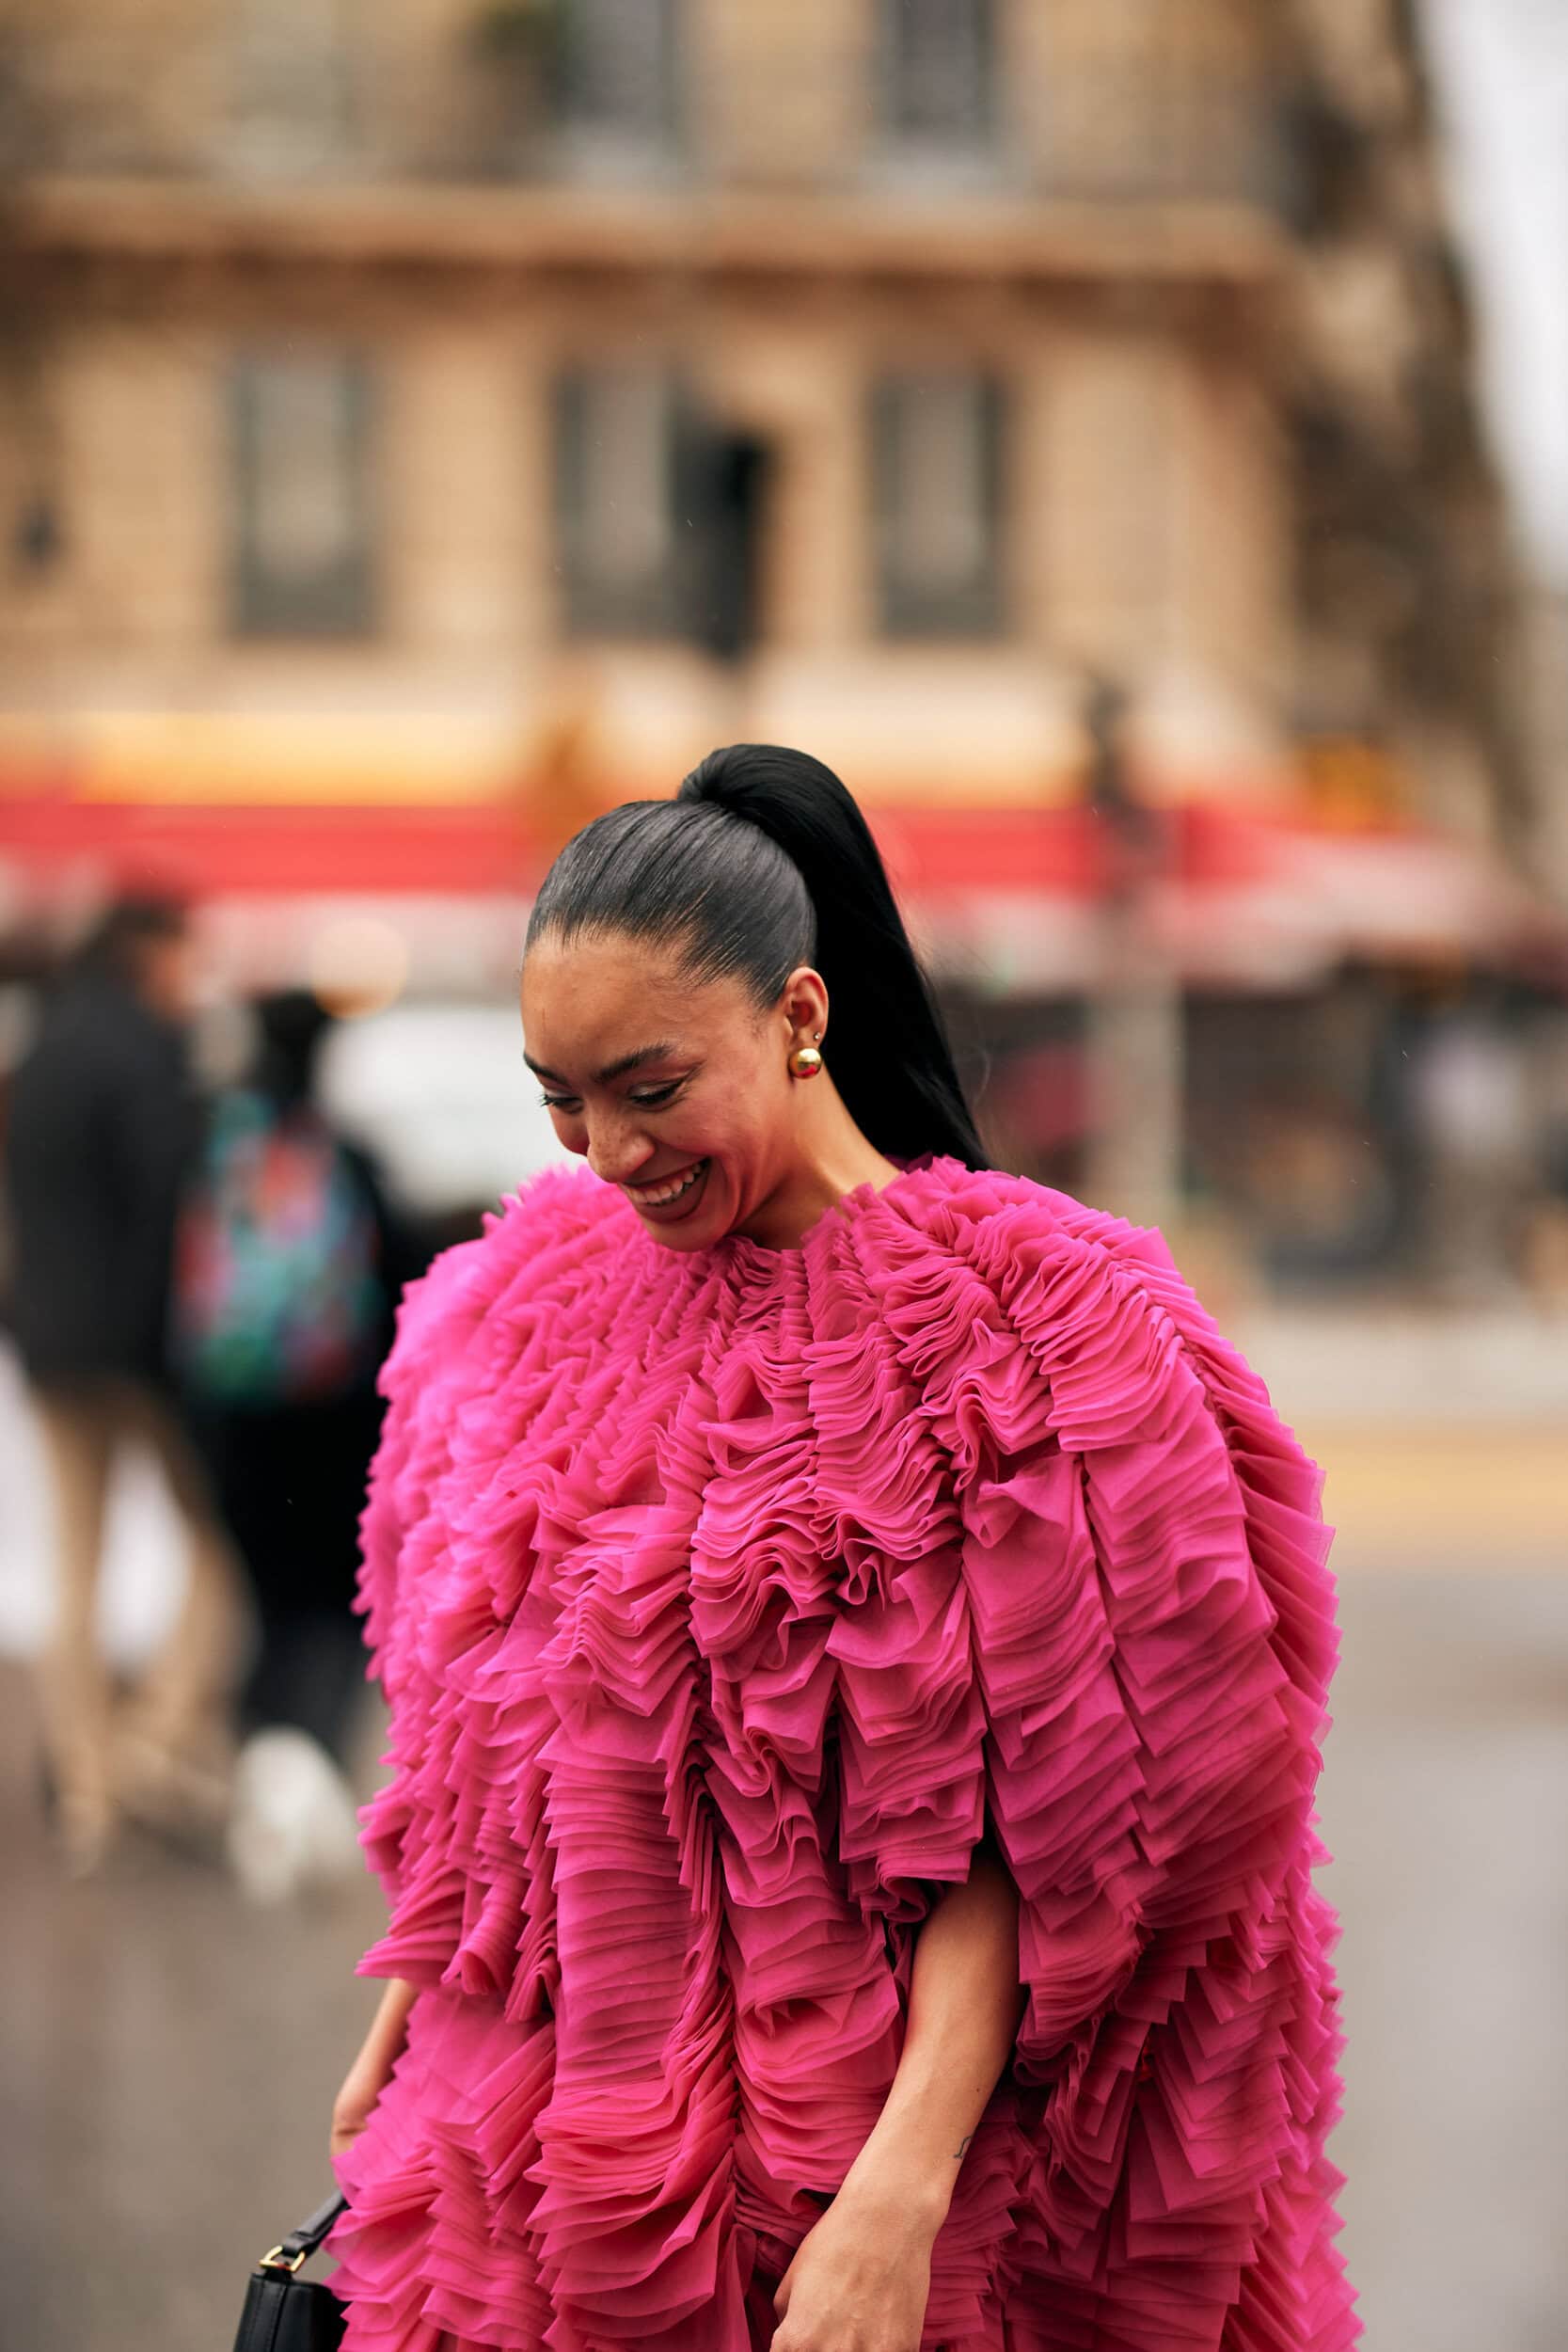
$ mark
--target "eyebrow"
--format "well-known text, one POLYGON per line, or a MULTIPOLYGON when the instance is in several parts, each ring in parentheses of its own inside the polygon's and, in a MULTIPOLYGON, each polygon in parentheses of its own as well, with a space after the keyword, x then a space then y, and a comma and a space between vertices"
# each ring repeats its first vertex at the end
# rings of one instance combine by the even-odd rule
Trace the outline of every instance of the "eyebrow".
MULTIPOLYGON (((595 1084, 608 1084, 612 1080, 650 1062, 674 1057, 680 1049, 671 1041, 662 1041, 645 1046, 620 1057, 600 1069, 595 1074, 595 1084)), ((559 1073, 536 1062, 525 1052, 523 1057, 530 1070, 539 1078, 565 1087, 571 1083, 559 1073)))

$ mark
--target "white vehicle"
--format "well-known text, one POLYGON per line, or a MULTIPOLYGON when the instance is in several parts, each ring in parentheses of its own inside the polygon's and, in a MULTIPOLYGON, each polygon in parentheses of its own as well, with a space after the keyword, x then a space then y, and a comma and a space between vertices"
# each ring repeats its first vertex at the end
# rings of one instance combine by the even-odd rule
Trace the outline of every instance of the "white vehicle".
POLYGON ((319 1079, 324 1105, 373 1154, 394 1197, 420 1215, 436 1217, 496 1203, 538 1168, 565 1157, 541 1100, 539 1085, 523 1059, 523 1029, 515 1005, 454 1001, 412 1001, 339 1025, 325 1045, 319 1079))

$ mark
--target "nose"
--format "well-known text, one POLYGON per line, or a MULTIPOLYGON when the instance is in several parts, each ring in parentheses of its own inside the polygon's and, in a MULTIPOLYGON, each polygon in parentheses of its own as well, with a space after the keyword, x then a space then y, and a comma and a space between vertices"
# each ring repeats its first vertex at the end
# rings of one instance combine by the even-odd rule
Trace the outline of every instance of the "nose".
POLYGON ((586 1155, 594 1173, 609 1184, 623 1184, 635 1179, 649 1163, 656 1151, 652 1139, 640 1133, 634 1123, 620 1118, 613 1117, 590 1120, 586 1155))

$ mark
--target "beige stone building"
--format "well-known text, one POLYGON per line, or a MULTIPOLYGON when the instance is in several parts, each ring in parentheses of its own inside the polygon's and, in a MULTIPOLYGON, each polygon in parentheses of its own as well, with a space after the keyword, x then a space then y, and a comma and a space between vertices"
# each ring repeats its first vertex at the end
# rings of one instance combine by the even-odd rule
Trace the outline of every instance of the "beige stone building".
MULTIPOLYGON (((12 0, 0 103, 5 146, 0 626, 7 790, 64 792, 77 840, 114 843, 131 807, 314 808, 323 879, 353 882, 365 806, 404 810, 409 882, 526 873, 530 853, 596 801, 664 787, 712 740, 743 733, 817 745, 878 804, 917 883, 952 855, 951 811, 1060 809, 1080 788, 1086 682, 1110 676, 1132 696, 1128 753, 1148 797, 1289 811, 1301 802, 1305 739, 1319 798, 1418 805, 1476 837, 1519 837, 1528 819, 1489 681, 1508 584, 1495 494, 1474 437, 1462 300, 1440 226, 1419 87, 1390 0, 12 0)), ((235 821, 227 853, 262 879, 293 871, 277 825, 235 821)), ((1008 881, 1019 834, 965 854, 978 884, 1008 881)), ((383 839, 362 878, 387 887, 399 860, 383 839)))
POLYGON ((213 892, 257 971, 303 961, 324 898, 373 903, 411 953, 415 983, 499 992, 540 860, 598 805, 666 788, 716 739, 794 739, 828 756, 869 805, 928 947, 994 1057, 986 1112, 1007 1157, 1143 1213, 1164 1214, 1184 1176, 1312 1267, 1378 1263, 1418 1222, 1431 1151, 1402 1069, 1476 974, 1564 960, 1536 881, 1552 830, 1525 755, 1508 532, 1472 400, 1469 310, 1444 223, 1419 62, 1403 0, 10 0, 0 66, 0 919, 149 870, 213 892), (1129 803, 1154 811, 1155 862, 1119 869, 1129 803))

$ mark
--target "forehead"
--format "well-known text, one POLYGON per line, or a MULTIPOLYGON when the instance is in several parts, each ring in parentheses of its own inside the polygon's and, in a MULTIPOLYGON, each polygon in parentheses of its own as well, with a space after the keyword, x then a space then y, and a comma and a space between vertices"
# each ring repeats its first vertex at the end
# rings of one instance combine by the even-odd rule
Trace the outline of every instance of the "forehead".
POLYGON ((520 997, 527 1047, 532 1057, 560 1068, 567 1056, 610 1059, 660 1039, 694 1041, 750 1009, 743 989, 733 979, 693 983, 671 947, 616 934, 580 933, 566 943, 548 933, 529 949, 522 969, 520 997))

